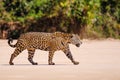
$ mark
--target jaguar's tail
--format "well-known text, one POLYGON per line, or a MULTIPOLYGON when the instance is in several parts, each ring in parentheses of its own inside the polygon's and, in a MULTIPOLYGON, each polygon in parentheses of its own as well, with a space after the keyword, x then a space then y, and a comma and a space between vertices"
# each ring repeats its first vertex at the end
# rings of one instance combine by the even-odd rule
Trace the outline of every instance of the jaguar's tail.
POLYGON ((11 44, 13 41, 12 37, 11 39, 10 37, 8 40, 8 45, 14 48, 16 47, 16 43, 15 45, 11 44))

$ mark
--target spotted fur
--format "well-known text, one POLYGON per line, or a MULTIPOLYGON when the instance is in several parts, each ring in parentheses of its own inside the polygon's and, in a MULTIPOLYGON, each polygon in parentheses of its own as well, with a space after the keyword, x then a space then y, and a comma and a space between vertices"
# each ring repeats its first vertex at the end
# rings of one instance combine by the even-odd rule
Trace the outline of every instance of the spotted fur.
POLYGON ((28 51, 28 58, 29 62, 33 64, 33 65, 37 65, 37 63, 33 61, 34 54, 36 49, 44 50, 45 51, 49 51, 48 62, 49 65, 53 65, 56 63, 52 62, 52 61, 54 54, 54 52, 58 50, 62 50, 65 54, 72 62, 72 63, 76 65, 80 63, 76 61, 73 58, 71 53, 69 49, 69 43, 71 43, 77 46, 79 46, 81 43, 78 37, 77 39, 76 36, 77 35, 64 33, 58 32, 52 33, 36 32, 30 32, 28 33, 22 34, 17 41, 18 42, 14 45, 11 44, 12 40, 13 39, 9 39, 8 42, 9 46, 16 48, 14 52, 11 56, 9 63, 10 65, 14 65, 13 60, 16 57, 24 50, 27 49, 28 51))

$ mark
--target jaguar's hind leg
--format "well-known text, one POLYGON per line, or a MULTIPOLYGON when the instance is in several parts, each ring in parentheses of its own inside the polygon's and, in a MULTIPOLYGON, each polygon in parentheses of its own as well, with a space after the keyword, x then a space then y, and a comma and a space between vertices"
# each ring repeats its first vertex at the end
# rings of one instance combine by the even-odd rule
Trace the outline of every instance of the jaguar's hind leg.
POLYGON ((39 63, 34 62, 33 59, 35 51, 35 49, 28 49, 28 60, 31 64, 32 62, 32 65, 37 65, 39 63))
POLYGON ((14 52, 15 53, 11 54, 11 57, 9 63, 10 65, 14 65, 13 60, 13 59, 19 55, 19 54, 25 49, 21 47, 17 47, 14 52))

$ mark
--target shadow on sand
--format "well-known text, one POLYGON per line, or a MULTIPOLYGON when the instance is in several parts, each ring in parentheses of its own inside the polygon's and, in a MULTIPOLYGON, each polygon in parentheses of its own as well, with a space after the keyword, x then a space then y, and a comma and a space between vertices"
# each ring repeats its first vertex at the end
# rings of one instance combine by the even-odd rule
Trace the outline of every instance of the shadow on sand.
POLYGON ((72 66, 74 64, 57 64, 53 65, 43 64, 34 65, 30 64, 16 64, 12 65, 6 64, 1 64, 0 66, 72 66))

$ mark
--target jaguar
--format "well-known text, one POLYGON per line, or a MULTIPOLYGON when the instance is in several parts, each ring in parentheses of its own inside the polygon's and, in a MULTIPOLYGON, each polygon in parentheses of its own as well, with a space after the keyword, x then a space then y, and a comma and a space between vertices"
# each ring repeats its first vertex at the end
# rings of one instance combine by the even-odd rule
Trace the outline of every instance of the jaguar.
POLYGON ((16 44, 12 45, 14 44, 12 44, 13 40, 12 38, 9 38, 8 42, 9 46, 13 47, 14 49, 15 47, 15 50, 11 56, 9 63, 10 65, 14 65, 13 61, 15 57, 17 57, 23 50, 27 49, 28 51, 28 61, 33 65, 37 65, 38 63, 33 61, 34 53, 35 55, 35 50, 38 49, 46 51, 49 51, 48 58, 48 64, 51 65, 55 65, 54 61, 53 63, 53 58, 55 51, 62 50, 65 54, 71 61, 74 65, 78 65, 80 63, 76 61, 75 61, 72 55, 70 50, 69 45, 70 44, 76 45, 78 47, 83 43, 80 40, 79 36, 75 34, 72 34, 60 32, 49 33, 43 32, 27 32, 29 33, 25 33, 21 35, 20 36, 17 41, 16 44))

